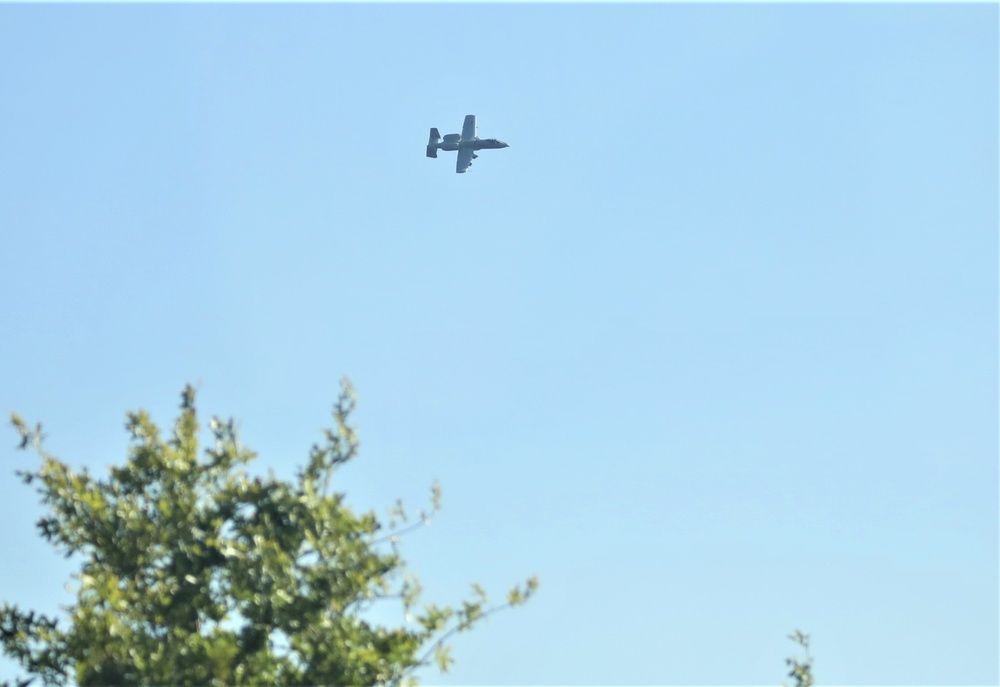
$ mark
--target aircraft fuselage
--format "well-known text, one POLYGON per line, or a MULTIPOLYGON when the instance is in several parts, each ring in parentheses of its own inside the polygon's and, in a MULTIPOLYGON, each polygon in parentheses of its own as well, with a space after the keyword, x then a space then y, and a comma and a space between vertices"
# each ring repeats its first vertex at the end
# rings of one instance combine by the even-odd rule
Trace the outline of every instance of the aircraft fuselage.
POLYGON ((461 140, 461 134, 447 134, 440 143, 436 144, 436 148, 446 151, 455 151, 464 148, 475 150, 488 149, 497 149, 509 147, 509 144, 494 138, 486 139, 461 140))

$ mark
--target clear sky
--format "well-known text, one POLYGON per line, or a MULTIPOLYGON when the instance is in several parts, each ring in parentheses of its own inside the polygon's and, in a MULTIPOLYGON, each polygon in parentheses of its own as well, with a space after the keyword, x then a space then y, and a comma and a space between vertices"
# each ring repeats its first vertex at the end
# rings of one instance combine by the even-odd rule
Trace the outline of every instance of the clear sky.
MULTIPOLYGON (((236 417, 262 469, 290 475, 326 423, 343 375, 358 387, 362 456, 340 483, 358 509, 422 503, 433 479, 444 485, 444 509, 430 528, 411 535, 403 551, 434 602, 456 602, 478 581, 496 594, 534 573, 543 583, 536 600, 456 639, 453 674, 422 673, 429 685, 778 684, 794 627, 812 633, 816 675, 825 684, 997 684, 998 670, 998 9, 995 5, 446 5, 148 6, 0 5, 0 408, 46 424, 49 450, 72 463, 100 469, 125 457, 124 412, 143 406, 169 425, 186 382, 197 384, 202 413, 236 417), (468 113, 478 114, 480 136, 504 139, 510 148, 485 151, 466 175, 454 174, 454 152, 426 159, 427 130, 457 131, 468 113)), ((0 598, 52 613, 70 599, 62 587, 72 568, 35 533, 37 498, 12 472, 32 462, 9 429, 0 443, 0 598)), ((5 660, 0 679, 18 674, 5 660)))

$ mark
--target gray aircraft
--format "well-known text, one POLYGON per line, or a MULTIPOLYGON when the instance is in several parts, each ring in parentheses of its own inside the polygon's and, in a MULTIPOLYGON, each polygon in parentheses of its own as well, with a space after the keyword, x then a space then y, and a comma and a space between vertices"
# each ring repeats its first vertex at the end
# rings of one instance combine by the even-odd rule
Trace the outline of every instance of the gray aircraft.
POLYGON ((465 118, 461 134, 448 134, 442 139, 437 128, 431 128, 429 139, 426 149, 426 155, 430 158, 437 158, 437 150, 458 151, 456 173, 464 173, 478 156, 475 151, 486 149, 497 149, 509 147, 508 144, 497 139, 480 139, 477 134, 477 128, 476 115, 469 114, 465 118))

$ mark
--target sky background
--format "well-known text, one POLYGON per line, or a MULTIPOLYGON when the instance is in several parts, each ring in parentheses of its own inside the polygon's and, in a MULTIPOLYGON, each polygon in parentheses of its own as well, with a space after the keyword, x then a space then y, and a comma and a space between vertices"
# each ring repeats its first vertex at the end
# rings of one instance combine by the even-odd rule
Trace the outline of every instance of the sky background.
MULTIPOLYGON (((444 509, 431 526, 408 537, 403 553, 424 583, 427 601, 458 602, 477 581, 499 597, 512 584, 537 573, 543 586, 535 600, 455 639, 453 674, 421 673, 428 685, 779 684, 795 647, 785 636, 796 627, 811 633, 816 675, 823 684, 998 684, 998 10, 996 5, 449 5, 147 6, 0 5, 0 407, 46 425, 49 450, 74 465, 100 469, 125 457, 124 413, 143 406, 169 426, 186 382, 197 384, 201 413, 236 417, 263 470, 290 476, 325 427, 343 375, 357 386, 362 453, 338 484, 358 509, 423 504, 435 478, 444 486, 444 509), (468 113, 478 114, 480 136, 501 138, 510 148, 483 152, 467 175, 454 174, 454 152, 424 157, 428 129, 456 132, 468 113)), ((0 441, 0 598, 50 613, 71 599, 62 588, 73 568, 37 537, 38 497, 12 474, 34 462, 11 429, 0 441)), ((0 680, 19 673, 4 659, 0 680)))

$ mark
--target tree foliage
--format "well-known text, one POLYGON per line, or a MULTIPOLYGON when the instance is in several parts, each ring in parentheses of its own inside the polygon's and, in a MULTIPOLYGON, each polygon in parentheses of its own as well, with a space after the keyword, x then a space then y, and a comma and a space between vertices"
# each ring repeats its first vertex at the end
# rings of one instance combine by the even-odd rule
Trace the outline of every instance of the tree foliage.
POLYGON ((795 687, 812 687, 814 684, 812 669, 813 658, 809 651, 809 636, 797 629, 787 637, 803 648, 805 656, 801 661, 795 657, 786 658, 786 664, 789 668, 788 676, 795 680, 795 687))
MULTIPOLYGON (((420 582, 407 572, 398 547, 399 537, 428 521, 428 512, 411 525, 400 501, 383 520, 372 511, 358 514, 346 505, 344 494, 331 489, 334 472, 358 454, 358 439, 349 419, 355 403, 352 389, 346 379, 333 412, 334 423, 291 481, 251 476, 245 468, 256 456, 240 442, 233 420, 210 419, 211 444, 201 451, 194 390, 189 385, 182 393, 181 412, 167 438, 144 411, 128 413, 126 427, 131 441, 126 462, 101 478, 72 468, 43 450, 41 425, 32 428, 12 414, 22 448, 33 447, 41 458, 39 468, 16 473, 26 484, 35 485, 48 512, 36 524, 43 538, 82 564, 74 576, 75 600, 60 619, 23 610, 9 603, 0 604, 0 645, 29 675, 47 685, 392 685, 415 682, 414 670, 431 663, 446 671, 452 662, 447 640, 501 609, 525 603, 538 588, 536 577, 512 589, 503 603, 491 605, 484 590, 475 584, 470 599, 455 607, 420 603, 420 582), (406 619, 400 627, 386 627, 366 620, 366 611, 382 600, 400 604, 406 619)), ((432 487, 431 513, 440 508, 440 488, 432 487)))

